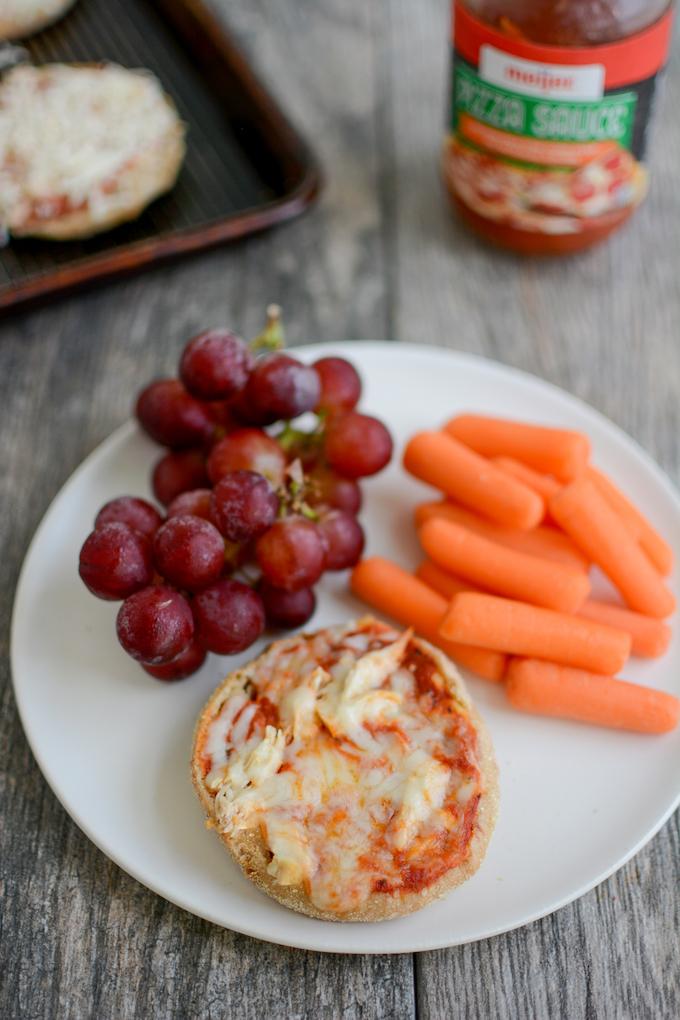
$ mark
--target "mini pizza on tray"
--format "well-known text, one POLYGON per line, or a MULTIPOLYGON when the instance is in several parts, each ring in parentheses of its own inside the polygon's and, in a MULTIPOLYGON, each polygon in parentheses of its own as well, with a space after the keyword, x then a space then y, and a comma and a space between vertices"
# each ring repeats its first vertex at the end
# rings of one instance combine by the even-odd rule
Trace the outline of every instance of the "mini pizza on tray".
POLYGON ((0 40, 15 40, 31 34, 44 28, 58 19, 74 4, 75 0, 0 0, 0 40))
POLYGON ((341 921, 377 921, 414 912, 471 877, 483 859, 495 822, 498 797, 497 770, 490 739, 453 664, 438 650, 409 631, 401 633, 368 616, 357 622, 279 640, 249 665, 229 675, 208 701, 198 721, 192 763, 193 782, 208 817, 208 826, 215 829, 248 878, 284 905, 313 917, 341 921))
POLYGON ((173 186, 185 155, 184 128, 173 104, 153 75, 145 71, 133 71, 114 65, 75 65, 53 64, 40 67, 18 66, 4 76, 0 84, 0 227, 6 234, 64 240, 87 237, 137 217, 150 202, 173 186))

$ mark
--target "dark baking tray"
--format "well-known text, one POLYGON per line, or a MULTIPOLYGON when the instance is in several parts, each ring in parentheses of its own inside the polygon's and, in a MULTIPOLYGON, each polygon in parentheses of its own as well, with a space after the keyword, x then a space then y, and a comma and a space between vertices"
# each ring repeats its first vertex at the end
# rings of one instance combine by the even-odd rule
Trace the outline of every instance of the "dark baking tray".
POLYGON ((65 242, 13 238, 0 252, 0 309, 130 271, 187 252, 203 249, 265 228, 299 214, 316 196, 320 176, 312 153, 259 82, 224 28, 199 0, 80 0, 67 16, 52 27, 23 43, 34 62, 113 61, 128 67, 147 67, 156 74, 188 126, 186 159, 174 190, 151 205, 137 220, 88 240, 65 242))

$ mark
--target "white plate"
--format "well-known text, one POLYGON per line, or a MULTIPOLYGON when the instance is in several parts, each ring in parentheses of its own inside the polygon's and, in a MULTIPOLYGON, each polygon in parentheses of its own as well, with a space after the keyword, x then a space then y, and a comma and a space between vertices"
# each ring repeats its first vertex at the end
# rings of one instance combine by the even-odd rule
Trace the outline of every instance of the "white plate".
MULTIPOLYGON (((170 901, 213 922, 269 941, 323 951, 385 953, 426 950, 477 940, 523 925, 577 898, 620 867, 660 828, 679 800, 680 733, 650 738, 522 715, 507 707, 502 688, 471 678, 470 687, 491 729, 501 771, 501 810, 487 858, 473 879, 443 900, 407 918, 374 925, 322 923, 287 910, 256 890, 231 862, 215 835, 204 829, 202 812, 189 782, 188 765, 194 721, 209 693, 238 660, 210 657, 198 676, 167 686, 148 678, 118 647, 114 631, 115 606, 92 598, 79 580, 76 567, 79 548, 101 503, 121 493, 149 494, 149 470, 159 450, 131 424, 119 429, 82 464, 57 496, 37 532, 27 556, 17 592, 12 632, 12 661, 16 700, 32 750, 55 794, 82 830, 127 872, 170 901)), ((365 512, 369 552, 389 556, 409 568, 419 561, 411 508, 429 492, 402 472, 398 456, 407 437, 418 429, 434 427, 458 410, 471 409, 586 430, 593 441, 595 456, 658 526, 680 556, 680 502, 669 481, 632 440, 586 405, 536 378, 476 357, 427 347, 380 342, 308 346, 295 353, 308 360, 332 352, 352 358, 366 380, 363 407, 386 421, 396 437, 397 455, 389 469, 366 485, 365 512)), ((323 580, 314 626, 344 620, 364 608, 347 592, 345 576, 323 580)), ((680 693, 680 644, 676 639, 663 661, 633 663, 625 673, 631 679, 680 693)))

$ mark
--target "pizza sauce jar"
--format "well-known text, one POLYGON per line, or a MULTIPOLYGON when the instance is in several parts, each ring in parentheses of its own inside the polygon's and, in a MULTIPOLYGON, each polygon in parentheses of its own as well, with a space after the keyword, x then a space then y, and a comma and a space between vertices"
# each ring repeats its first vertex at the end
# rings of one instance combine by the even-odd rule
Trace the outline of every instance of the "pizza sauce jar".
POLYGON ((488 240, 524 253, 563 253, 579 250, 597 242, 623 223, 644 197, 647 187, 645 147, 658 77, 668 55, 673 7, 669 0, 455 0, 454 10, 451 120, 443 155, 445 181, 452 199, 465 220, 488 240))

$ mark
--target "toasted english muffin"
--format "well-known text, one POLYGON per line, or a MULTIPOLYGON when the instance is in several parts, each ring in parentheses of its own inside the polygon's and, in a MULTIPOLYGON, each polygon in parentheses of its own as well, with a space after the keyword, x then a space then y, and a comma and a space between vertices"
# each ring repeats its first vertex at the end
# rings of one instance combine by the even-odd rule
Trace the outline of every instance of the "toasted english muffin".
POLYGON ((376 921, 408 914, 437 899, 473 875, 484 857, 495 823, 498 799, 497 767, 488 733, 471 703, 462 678, 444 654, 408 631, 402 634, 368 616, 356 622, 278 641, 249 665, 229 675, 211 697, 198 720, 191 766, 193 782, 209 821, 247 877, 280 903, 315 918, 342 921, 376 921))
POLYGON ((73 4, 76 0, 0 0, 0 40, 14 40, 22 38, 42 29, 62 16, 73 4))
POLYGON ((156 77, 145 71, 131 71, 115 65, 94 66, 53 64, 40 67, 18 66, 5 75, 0 84, 0 228, 11 235, 63 240, 87 237, 137 217, 150 202, 173 186, 185 154, 184 129, 171 100, 164 94, 156 77))

